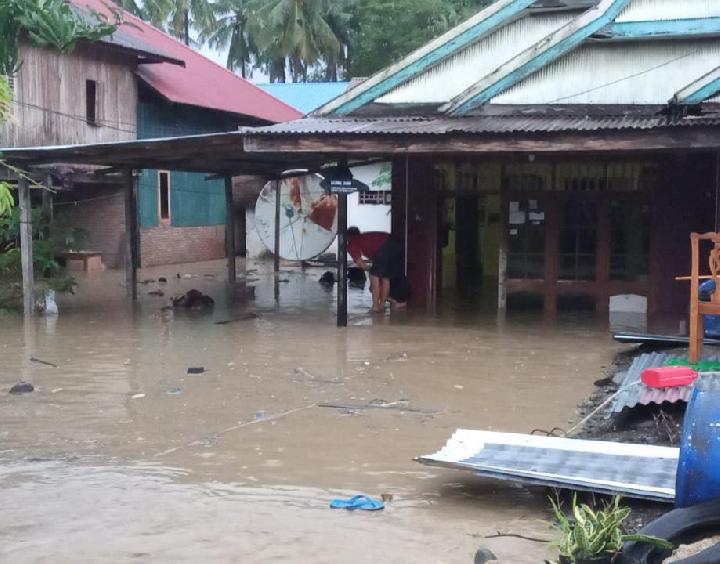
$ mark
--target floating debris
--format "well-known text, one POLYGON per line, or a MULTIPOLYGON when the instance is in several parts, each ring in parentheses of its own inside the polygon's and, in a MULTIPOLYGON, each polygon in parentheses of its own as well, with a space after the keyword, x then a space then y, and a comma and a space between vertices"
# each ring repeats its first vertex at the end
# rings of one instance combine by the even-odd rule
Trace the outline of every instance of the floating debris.
POLYGON ((31 383, 22 381, 14 385, 13 385, 9 391, 10 394, 21 394, 33 392, 35 388, 31 383))
POLYGON ((188 367, 187 370, 187 374, 202 374, 207 370, 203 367, 188 367))
POLYGON ((236 318, 225 320, 216 321, 215 324, 220 325, 228 324, 237 322, 250 320, 259 318, 259 314, 252 312, 254 313, 248 313, 236 318))
POLYGON ((51 362, 36 358, 37 357, 30 357, 30 361, 33 362, 56 368, 59 366, 51 362))

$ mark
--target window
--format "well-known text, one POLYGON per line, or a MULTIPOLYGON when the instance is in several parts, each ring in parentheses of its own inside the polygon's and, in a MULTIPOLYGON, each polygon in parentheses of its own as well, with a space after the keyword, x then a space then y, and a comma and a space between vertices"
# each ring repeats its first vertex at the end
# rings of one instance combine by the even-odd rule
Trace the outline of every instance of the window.
POLYGON ((170 219, 170 173, 167 171, 158 171, 159 213, 159 217, 162 222, 168 222, 170 219))
POLYGON ((358 193, 358 203, 361 205, 391 205, 391 191, 375 191, 363 191, 358 193))
POLYGON ((85 93, 86 97, 86 120, 88 124, 97 125, 97 83, 93 80, 86 80, 86 89, 85 93))
POLYGON ((565 202, 562 212, 562 222, 560 230, 559 253, 559 279, 564 280, 577 280, 590 281, 596 278, 597 207, 596 202, 574 198, 565 202))
POLYGON ((545 275, 545 215, 540 202, 536 200, 523 199, 510 202, 508 222, 508 238, 507 277, 513 279, 543 279, 545 275))

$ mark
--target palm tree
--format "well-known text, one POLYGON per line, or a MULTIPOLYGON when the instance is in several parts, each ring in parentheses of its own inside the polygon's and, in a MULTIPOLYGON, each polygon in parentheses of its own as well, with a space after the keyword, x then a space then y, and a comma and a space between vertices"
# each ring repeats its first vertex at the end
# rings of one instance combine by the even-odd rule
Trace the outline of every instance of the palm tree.
POLYGON ((335 56, 340 52, 341 43, 326 19, 326 0, 252 0, 253 16, 250 28, 261 56, 260 58, 269 68, 272 81, 284 81, 286 62, 289 66, 293 81, 306 80, 308 68, 328 55, 335 56))
POLYGON ((215 13, 216 21, 215 28, 200 35, 201 39, 206 40, 211 47, 222 49, 228 49, 227 62, 227 68, 234 71, 240 70, 242 78, 246 78, 252 74, 252 67, 257 55, 257 48, 249 30, 248 21, 251 16, 248 0, 217 0, 212 6, 215 13))
POLYGON ((327 53, 324 58, 326 63, 325 74, 325 80, 330 81, 337 81, 339 68, 347 69, 350 50, 350 14, 349 9, 352 4, 353 0, 326 0, 324 9, 325 13, 324 17, 329 26, 340 43, 339 51, 327 53))
POLYGON ((163 0, 170 5, 168 30, 173 35, 184 40, 186 45, 190 45, 190 28, 192 27, 200 31, 201 35, 212 32, 216 25, 215 13, 210 0, 163 0))

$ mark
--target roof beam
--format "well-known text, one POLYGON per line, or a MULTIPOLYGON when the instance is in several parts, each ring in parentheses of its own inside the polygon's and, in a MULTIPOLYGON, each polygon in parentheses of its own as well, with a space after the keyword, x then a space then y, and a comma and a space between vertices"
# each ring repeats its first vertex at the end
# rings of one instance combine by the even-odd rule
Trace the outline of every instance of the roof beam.
POLYGON ((720 139, 717 134, 717 128, 696 126, 658 129, 585 132, 517 133, 501 135, 475 135, 459 134, 437 135, 331 135, 313 134, 293 136, 274 135, 248 137, 246 151, 257 153, 277 151, 286 155, 296 153, 309 155, 320 153, 371 156, 417 154, 432 155, 487 154, 512 156, 524 152, 543 154, 559 153, 624 152, 638 154, 653 151, 676 150, 703 150, 720 148, 720 139))
POLYGON ((471 86, 440 109, 453 115, 463 115, 477 106, 488 102, 493 98, 535 72, 576 48, 587 38, 612 22, 627 5, 630 0, 602 0, 597 6, 585 12, 563 27, 549 35, 499 67, 494 71, 471 86))
POLYGON ((314 113, 318 115, 346 115, 369 103, 471 44, 488 35, 499 27, 521 17, 523 13, 536 0, 498 0, 469 19, 409 55, 397 63, 374 75, 323 106, 314 113))
POLYGON ((697 18, 666 20, 644 21, 616 22, 610 24, 591 37, 591 39, 606 40, 627 40, 640 39, 686 37, 711 36, 720 34, 720 17, 710 17, 708 18, 697 18))
POLYGON ((699 104, 719 93, 720 93, 720 66, 716 68, 692 82, 674 94, 673 98, 668 102, 672 105, 694 105, 699 104))

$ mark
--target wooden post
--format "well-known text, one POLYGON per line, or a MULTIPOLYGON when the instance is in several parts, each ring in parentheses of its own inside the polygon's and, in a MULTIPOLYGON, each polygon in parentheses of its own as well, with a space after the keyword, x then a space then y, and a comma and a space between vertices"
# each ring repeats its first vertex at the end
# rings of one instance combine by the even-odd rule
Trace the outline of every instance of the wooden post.
POLYGON ((232 187, 232 177, 228 175, 224 178, 225 188, 226 216, 225 238, 226 248, 228 283, 235 284, 236 280, 236 259, 235 236, 235 214, 232 187))
POLYGON ((337 327, 343 327, 347 326, 347 195, 343 193, 337 194, 338 202, 338 218, 337 222, 338 244, 338 253, 337 320, 337 327))
POLYGON ((277 302, 279 299, 279 281, 280 259, 280 221, 281 199, 281 180, 275 180, 275 212, 274 235, 274 297, 277 302))
POLYGON ((690 363, 695 364, 700 360, 702 354, 704 342, 704 321, 703 317, 699 312, 699 286, 698 282, 699 272, 699 237, 697 233, 691 233, 690 237, 691 241, 691 274, 689 315, 690 319, 689 328, 689 352, 688 359, 690 363))
POLYGON ((18 195, 20 211, 20 234, 21 256, 21 263, 23 287, 23 307, 25 316, 33 316, 35 311, 34 304, 34 279, 32 237, 31 207, 30 190, 28 180, 21 178, 18 181, 18 195))
POLYGON ((126 169, 125 174, 125 224, 126 230, 125 253, 126 287, 127 296, 137 301, 137 268, 139 261, 138 253, 139 243, 139 232, 137 212, 137 183, 132 169, 126 169))
POLYGON ((507 288, 506 284, 507 278, 507 259, 509 244, 509 197, 506 176, 505 165, 502 165, 501 174, 500 215, 501 216, 500 227, 501 234, 499 247, 498 268, 498 279, 497 308, 498 312, 503 313, 506 311, 507 303, 507 288))

